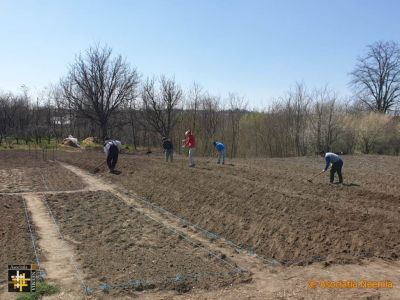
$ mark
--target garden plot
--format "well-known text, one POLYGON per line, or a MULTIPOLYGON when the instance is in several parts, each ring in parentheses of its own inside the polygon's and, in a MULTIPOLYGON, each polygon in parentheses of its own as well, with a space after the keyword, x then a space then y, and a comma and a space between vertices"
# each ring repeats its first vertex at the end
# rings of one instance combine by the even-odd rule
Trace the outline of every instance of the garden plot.
MULTIPOLYGON (((285 265, 297 264, 302 265, 320 261, 331 263, 357 263, 364 259, 379 258, 389 261, 398 260, 400 256, 400 225, 399 221, 400 207, 400 178, 397 173, 400 166, 400 158, 383 156, 344 156, 344 171, 345 185, 329 185, 328 178, 320 177, 309 183, 306 179, 325 165, 323 159, 319 157, 235 160, 233 165, 228 164, 224 166, 202 159, 197 159, 196 168, 188 168, 186 158, 176 157, 175 163, 165 163, 162 157, 155 157, 121 155, 117 168, 123 172, 118 176, 100 171, 99 176, 105 177, 116 185, 120 185, 185 219, 230 240, 267 258, 273 258, 285 265)), ((101 154, 76 153, 59 156, 62 160, 90 170, 103 158, 101 154)))
POLYGON ((40 158, 35 158, 35 155, 26 151, 13 152, 9 151, 2 151, 0 154, 0 193, 36 192, 49 190, 53 191, 72 190, 82 189, 84 186, 80 180, 71 172, 60 167, 57 163, 44 161, 40 158))
POLYGON ((110 193, 102 191, 95 192, 82 192, 71 194, 55 194, 46 196, 48 202, 60 227, 61 232, 65 238, 73 247, 77 256, 77 261, 86 277, 86 284, 95 291, 108 286, 112 287, 120 285, 126 287, 122 289, 111 289, 111 293, 130 293, 134 289, 138 290, 147 289, 174 289, 182 292, 194 288, 214 288, 227 285, 236 281, 243 280, 244 275, 238 274, 237 270, 227 258, 221 259, 214 257, 199 244, 192 245, 178 235, 172 233, 165 227, 137 211, 115 196, 110 193))
POLYGON ((0 195, 0 273, 2 274, 0 277, 0 294, 6 291, 7 287, 6 281, 7 269, 7 264, 31 264, 36 263, 27 221, 25 213, 23 201, 21 197, 12 195, 0 195))

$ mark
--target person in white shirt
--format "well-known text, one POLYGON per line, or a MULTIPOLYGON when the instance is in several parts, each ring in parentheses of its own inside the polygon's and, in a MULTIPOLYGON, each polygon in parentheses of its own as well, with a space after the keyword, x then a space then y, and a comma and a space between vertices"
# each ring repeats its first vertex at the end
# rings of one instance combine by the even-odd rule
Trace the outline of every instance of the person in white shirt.
POLYGON ((107 164, 111 174, 115 172, 115 168, 118 160, 118 156, 122 145, 120 141, 107 138, 106 137, 104 144, 104 153, 106 154, 107 160, 107 164))
POLYGON ((333 183, 335 173, 338 173, 339 181, 340 184, 344 183, 343 182, 342 173, 343 161, 340 156, 336 154, 331 152, 328 152, 324 154, 325 160, 325 167, 322 172, 325 173, 328 169, 331 164, 330 175, 330 182, 333 183))

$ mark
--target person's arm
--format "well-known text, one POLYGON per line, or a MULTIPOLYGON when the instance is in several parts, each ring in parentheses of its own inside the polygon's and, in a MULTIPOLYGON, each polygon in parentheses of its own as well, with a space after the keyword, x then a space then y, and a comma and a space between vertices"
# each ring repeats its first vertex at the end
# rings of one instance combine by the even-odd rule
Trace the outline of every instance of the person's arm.
POLYGON ((214 146, 213 149, 213 151, 214 149, 213 154, 217 154, 218 152, 218 150, 216 146, 214 146))
POLYGON ((117 140, 118 141, 115 141, 116 144, 119 151, 120 153, 122 148, 122 143, 121 142, 117 140))
POLYGON ((187 138, 189 137, 185 138, 183 145, 184 147, 188 147, 189 142, 189 138, 187 138))
POLYGON ((108 146, 107 148, 108 144, 108 142, 103 148, 104 152, 106 155, 107 157, 108 155, 108 146))
POLYGON ((328 156, 329 157, 325 157, 326 164, 324 169, 323 170, 325 173, 329 167, 330 163, 330 157, 328 156))

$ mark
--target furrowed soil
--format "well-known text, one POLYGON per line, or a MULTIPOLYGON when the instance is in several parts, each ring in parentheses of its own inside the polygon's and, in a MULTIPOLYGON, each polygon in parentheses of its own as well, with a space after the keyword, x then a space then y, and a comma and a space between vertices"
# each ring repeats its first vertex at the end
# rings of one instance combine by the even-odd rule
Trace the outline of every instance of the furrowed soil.
MULTIPOLYGON (((227 161, 226 165, 217 165, 215 160, 197 159, 196 168, 189 168, 186 158, 176 156, 174 163, 165 163, 161 155, 146 156, 142 155, 120 155, 117 167, 122 173, 118 175, 106 173, 104 166, 98 175, 137 194, 183 218, 188 220, 266 258, 272 258, 284 265, 305 265, 321 261, 327 264, 339 264, 356 263, 370 259, 382 259, 388 261, 400 260, 400 178, 399 174, 400 158, 385 156, 344 156, 344 185, 330 185, 328 176, 321 176, 308 183, 307 179, 324 167, 324 159, 319 157, 257 159, 227 161)), ((73 164, 90 171, 105 158, 101 153, 60 153, 58 160, 73 164)))
MULTIPOLYGON (((161 154, 141 155, 121 155, 117 167, 121 171, 121 175, 109 174, 104 166, 95 175, 93 169, 105 159, 102 153, 77 150, 70 152, 64 151, 55 152, 55 158, 68 164, 43 161, 39 151, 0 151, 0 241, 2 248, 0 262, 6 268, 9 259, 27 259, 33 263, 32 248, 25 219, 22 198, 26 201, 28 212, 40 249, 42 265, 50 281, 60 287, 61 292, 50 299, 196 299, 400 299, 399 225, 400 199, 399 157, 379 156, 344 156, 344 185, 329 185, 327 176, 321 176, 308 183, 307 179, 324 167, 323 159, 319 157, 227 160, 227 165, 217 165, 215 160, 196 158, 196 168, 188 168, 187 157, 176 155, 174 163, 165 163, 161 154), (334 282, 368 280, 372 282, 390 280, 394 288, 321 288, 318 284, 324 280, 334 282), (170 215, 155 204, 185 219, 239 245, 250 252, 241 251, 224 240, 202 234, 201 230, 170 215), (46 205, 47 198, 65 239, 61 239, 46 205), (85 295, 79 281, 80 276, 93 291, 91 296, 85 295), (168 229, 180 231, 193 242, 194 246, 168 229), (100 291, 101 282, 113 286, 108 294, 100 291), (230 272, 237 266, 248 271, 238 274, 230 272), (208 251, 218 255, 232 267, 211 256, 208 251), (90 172, 82 171, 67 164, 74 165, 90 172), (309 282, 315 282, 318 286, 310 287, 309 282), (278 264, 271 264, 272 257, 278 264), (73 261, 79 270, 75 272, 73 261)), ((0 282, 0 299, 14 299, 15 295, 5 292, 4 284, 0 282)))
POLYGON ((106 284, 112 287, 121 285, 126 287, 120 289, 110 289, 110 295, 115 297, 132 294, 137 291, 148 290, 174 290, 181 293, 189 291, 193 288, 215 289, 243 279, 242 275, 237 274, 228 259, 222 260, 214 258, 198 244, 192 245, 178 235, 173 233, 112 194, 104 191, 95 192, 80 192, 72 194, 64 194, 46 195, 47 199, 66 241, 72 245, 77 256, 77 262, 85 275, 85 284, 101 295, 100 284, 106 284))
POLYGON ((1 274, 0 279, 0 299, 2 298, 2 294, 7 292, 7 264, 32 264, 36 262, 33 250, 27 222, 22 197, 11 195, 0 195, 0 267, 1 274))
POLYGON ((83 188, 84 186, 80 180, 70 171, 60 168, 59 165, 53 162, 43 160, 40 151, 36 156, 35 152, 19 151, 0 151, 0 192, 5 193, 30 192, 35 191, 42 191, 49 190, 53 191, 68 190, 75 190, 83 188))

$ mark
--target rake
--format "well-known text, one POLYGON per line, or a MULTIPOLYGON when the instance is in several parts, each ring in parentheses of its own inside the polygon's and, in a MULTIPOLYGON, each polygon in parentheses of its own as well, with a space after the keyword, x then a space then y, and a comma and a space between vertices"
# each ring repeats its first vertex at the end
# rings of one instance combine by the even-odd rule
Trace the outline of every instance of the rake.
POLYGON ((316 174, 310 178, 306 180, 309 182, 312 182, 312 178, 313 179, 323 173, 324 173, 324 170, 322 171, 317 174, 316 174))
POLYGON ((100 167, 106 163, 106 161, 102 161, 101 164, 100 164, 94 168, 93 173, 96 173, 100 171, 100 167))

